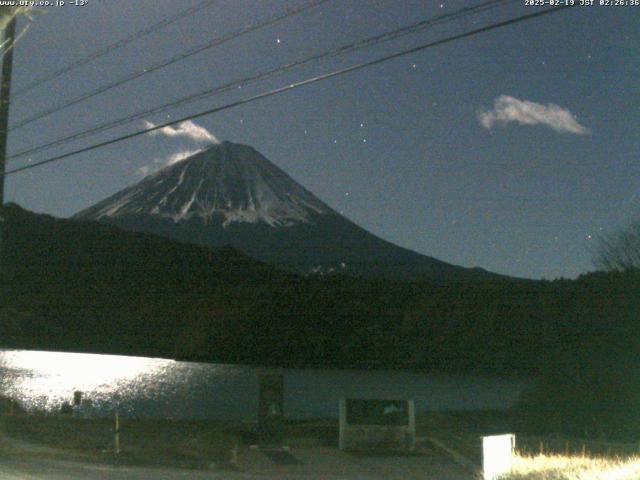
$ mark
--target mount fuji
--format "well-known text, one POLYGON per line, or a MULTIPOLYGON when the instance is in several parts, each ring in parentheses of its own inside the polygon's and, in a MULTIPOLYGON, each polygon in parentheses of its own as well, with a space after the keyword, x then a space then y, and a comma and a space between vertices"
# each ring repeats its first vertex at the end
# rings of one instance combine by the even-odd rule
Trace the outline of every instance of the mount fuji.
POLYGON ((302 274, 344 273, 349 275, 409 280, 423 279, 437 282, 480 281, 500 277, 481 269, 455 266, 392 244, 366 231, 332 209, 250 146, 223 141, 146 177, 141 181, 74 215, 75 220, 108 222, 126 230, 152 233, 184 242, 213 246, 231 246, 259 260, 302 274))

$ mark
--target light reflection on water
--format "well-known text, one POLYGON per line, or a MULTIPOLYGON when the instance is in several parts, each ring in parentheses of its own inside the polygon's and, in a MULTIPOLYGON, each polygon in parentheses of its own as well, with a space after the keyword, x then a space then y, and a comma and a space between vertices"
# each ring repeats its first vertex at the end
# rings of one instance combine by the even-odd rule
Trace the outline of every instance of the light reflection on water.
MULTIPOLYGON (((92 402, 91 415, 108 415, 117 407, 122 414, 131 416, 194 419, 215 419, 239 421, 255 421, 257 417, 258 389, 257 373, 264 370, 258 367, 184 362, 163 359, 106 355, 7 350, 0 350, 0 395, 18 400, 26 409, 52 412, 59 409, 63 402, 72 402, 74 391, 79 390, 92 402)), ((498 409, 511 407, 531 382, 473 376, 432 375, 406 372, 304 369, 280 369, 284 376, 284 407, 286 416, 291 419, 336 417, 339 398, 402 398, 415 400, 417 411, 484 409, 498 409)))
POLYGON ((3 394, 11 398, 20 399, 26 409, 48 410, 57 407, 64 401, 68 401, 75 390, 90 392, 92 401, 99 405, 107 399, 119 394, 125 397, 141 393, 154 384, 154 378, 160 376, 170 376, 177 362, 169 360, 136 357, 36 351, 5 351, 0 354, 0 368, 4 374, 0 383, 3 394))
POLYGON ((84 397, 91 400, 91 413, 97 415, 108 414, 117 406, 124 415, 200 418, 208 416, 206 411, 212 409, 221 416, 241 419, 248 412, 237 405, 237 399, 247 395, 247 389, 250 385, 250 376, 244 367, 184 362, 156 358, 57 352, 5 350, 0 352, 0 395, 17 400, 26 410, 51 412, 59 409, 63 403, 72 401, 74 391, 83 391, 84 397))

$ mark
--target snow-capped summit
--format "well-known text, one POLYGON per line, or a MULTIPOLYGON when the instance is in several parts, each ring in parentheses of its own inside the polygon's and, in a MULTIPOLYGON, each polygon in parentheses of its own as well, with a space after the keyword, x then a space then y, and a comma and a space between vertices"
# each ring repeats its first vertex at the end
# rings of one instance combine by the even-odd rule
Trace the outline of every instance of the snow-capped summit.
POLYGON ((74 216, 77 220, 96 220, 117 225, 125 230, 152 233, 184 242, 210 246, 231 246, 256 259, 299 273, 317 275, 340 274, 403 279, 425 279, 441 282, 495 278, 493 274, 477 269, 465 269, 394 245, 368 232, 333 210, 254 149, 245 145, 223 142, 165 168, 74 216))
POLYGON ((191 219, 200 219, 207 224, 218 221, 225 227, 232 223, 264 223, 270 226, 287 226, 308 222, 316 215, 332 212, 330 208, 254 149, 248 146, 227 142, 223 142, 167 167, 147 177, 138 183, 77 214, 75 218, 100 220, 131 215, 150 215, 171 219, 175 222, 191 219))

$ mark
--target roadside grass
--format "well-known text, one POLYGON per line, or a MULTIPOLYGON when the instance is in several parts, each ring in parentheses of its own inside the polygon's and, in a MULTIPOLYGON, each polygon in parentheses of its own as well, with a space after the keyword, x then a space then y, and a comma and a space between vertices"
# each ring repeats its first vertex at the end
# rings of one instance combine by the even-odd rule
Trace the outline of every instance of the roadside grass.
MULTIPOLYGON (((517 435, 516 444, 517 453, 515 457, 512 472, 508 475, 501 477, 501 480, 640 480, 640 456, 639 445, 633 444, 610 443, 601 441, 562 438, 555 436, 537 436, 517 435)), ((507 412, 477 411, 475 412, 437 412, 422 415, 416 419, 418 436, 435 437, 478 466, 482 465, 480 435, 512 431, 516 419, 507 412)))
POLYGON ((482 453, 480 437, 484 435, 504 433, 512 431, 513 418, 509 412, 503 411, 486 410, 482 411, 462 411, 430 412, 416 415, 416 432, 418 440, 431 437, 436 439, 458 453, 468 461, 478 465, 482 464, 482 453))
MULTIPOLYGON (((93 418, 85 419, 62 415, 39 415, 27 414, 14 408, 14 414, 0 414, 0 434, 36 447, 31 454, 53 456, 57 458, 78 456, 94 462, 172 466, 191 468, 232 468, 240 443, 251 444, 256 441, 255 432, 235 430, 218 421, 188 421, 161 419, 120 419, 120 455, 114 454, 114 418, 93 418)), ((640 455, 629 445, 625 454, 621 446, 611 452, 611 444, 572 442, 551 437, 518 437, 518 450, 511 473, 500 480, 640 480, 640 455)), ((436 437, 476 464, 481 465, 479 434, 508 430, 512 419, 503 412, 449 412, 422 414, 416 419, 418 437, 436 437)), ((289 422, 285 427, 285 443, 295 446, 324 446, 337 447, 337 421, 328 419, 289 422)))
POLYGON ((510 474, 500 477, 500 480, 640 480, 640 456, 624 458, 620 457, 613 458, 580 456, 548 455, 525 456, 516 455, 510 474))
POLYGON ((284 427, 284 433, 285 443, 292 446, 315 446, 338 447, 339 428, 337 420, 325 419, 312 419, 314 420, 292 421, 287 422, 284 427))
POLYGON ((199 468, 213 464, 227 464, 235 462, 235 453, 238 443, 238 436, 228 431, 220 422, 202 421, 177 421, 157 419, 120 419, 120 455, 115 455, 114 421, 110 418, 99 418, 83 419, 64 416, 6 415, 2 420, 3 432, 7 437, 31 444, 52 449, 53 452, 87 455, 94 460, 120 461, 124 463, 190 466, 199 468))
POLYGON ((495 433, 501 433, 512 430, 513 418, 512 414, 507 411, 493 410, 476 410, 472 411, 464 411, 422 412, 416 414, 416 430, 418 436, 425 435, 442 433, 446 434, 450 433, 472 435, 495 433))

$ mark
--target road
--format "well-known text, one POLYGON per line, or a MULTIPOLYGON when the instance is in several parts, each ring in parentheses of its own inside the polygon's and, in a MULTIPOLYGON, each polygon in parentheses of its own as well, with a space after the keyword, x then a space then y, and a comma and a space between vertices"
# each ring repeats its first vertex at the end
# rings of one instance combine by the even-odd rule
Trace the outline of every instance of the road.
POLYGON ((248 479, 253 477, 235 474, 231 478, 226 472, 207 472, 188 470, 117 466, 103 465, 94 465, 78 462, 73 462, 44 459, 14 459, 2 458, 0 462, 0 480, 74 480, 81 479, 104 480, 149 480, 156 479, 179 480, 204 480, 241 478, 248 479))
POLYGON ((301 463, 286 466, 274 464, 260 452, 246 450, 238 457, 238 467, 236 471, 199 470, 157 467, 121 466, 27 456, 0 454, 0 480, 74 480, 80 479, 103 480, 219 480, 224 479, 233 480, 270 479, 293 480, 330 480, 399 479, 469 480, 474 477, 467 471, 443 459, 426 456, 396 457, 355 457, 335 451, 313 451, 307 449, 294 453, 301 463))

